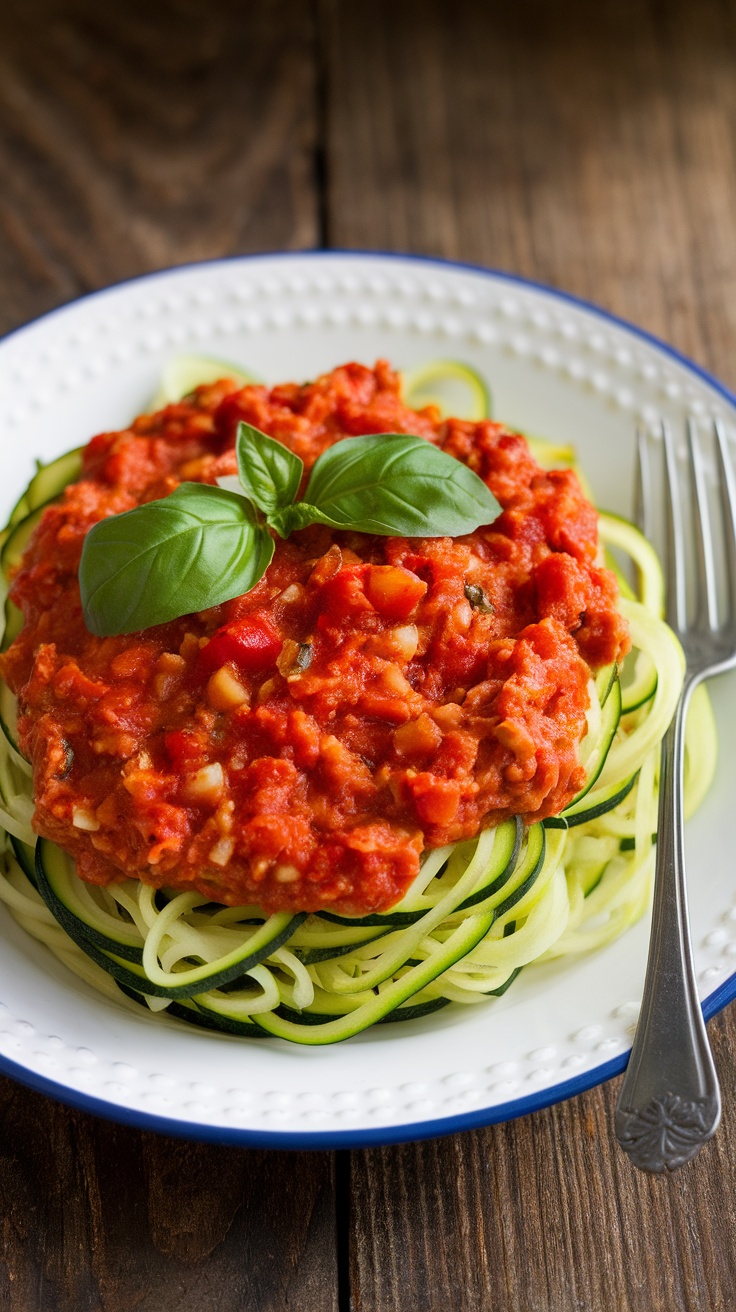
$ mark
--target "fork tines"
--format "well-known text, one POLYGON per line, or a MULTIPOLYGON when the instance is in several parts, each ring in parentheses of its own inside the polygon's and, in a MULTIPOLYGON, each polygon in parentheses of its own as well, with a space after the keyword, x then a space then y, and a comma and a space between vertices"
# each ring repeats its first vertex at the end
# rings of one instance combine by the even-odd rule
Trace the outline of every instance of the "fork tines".
MULTIPOLYGON (((687 419, 685 448, 678 448, 668 423, 662 420, 654 434, 643 428, 638 430, 635 493, 635 518, 643 534, 654 544, 658 535, 664 540, 662 553, 667 597, 667 620, 683 641, 713 634, 736 645, 736 482, 729 443, 721 420, 713 420, 710 439, 705 450, 696 418, 687 419), (658 473, 653 458, 658 449, 658 473)), ((711 654, 719 664, 726 652, 720 650, 711 654)), ((698 664, 705 663, 706 651, 698 650, 698 664)), ((685 651, 691 665, 695 651, 685 651)))

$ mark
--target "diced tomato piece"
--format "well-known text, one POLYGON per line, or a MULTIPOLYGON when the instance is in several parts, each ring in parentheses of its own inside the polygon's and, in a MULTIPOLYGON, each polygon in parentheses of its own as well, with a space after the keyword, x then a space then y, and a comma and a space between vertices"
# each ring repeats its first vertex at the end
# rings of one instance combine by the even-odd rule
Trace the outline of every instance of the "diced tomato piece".
MULTIPOLYGON (((320 603, 326 615, 333 619, 344 622, 347 615, 353 616, 361 611, 372 613, 370 604, 366 597, 363 586, 363 570, 350 568, 341 570, 321 586, 320 603)), ((324 627, 323 623, 320 615, 320 627, 324 627)))
POLYGON ((202 745, 197 734, 181 729, 168 731, 164 736, 164 742, 167 753, 172 764, 177 771, 182 771, 199 761, 202 755, 202 745))
POLYGON ((201 650, 200 661, 205 672, 209 673, 232 661, 241 669, 250 674, 262 673, 274 665, 283 645, 283 640, 269 621, 264 616, 252 615, 224 626, 215 633, 209 643, 201 650))
POLYGON ((386 618, 393 621, 408 619, 427 590, 427 584, 409 571, 401 567, 387 566, 372 566, 367 573, 365 581, 365 593, 377 611, 386 618))
POLYGON ((459 805, 461 788, 459 781, 437 777, 430 773, 419 773, 408 782, 409 790, 413 796, 417 814, 423 824, 441 826, 450 824, 456 817, 459 805))

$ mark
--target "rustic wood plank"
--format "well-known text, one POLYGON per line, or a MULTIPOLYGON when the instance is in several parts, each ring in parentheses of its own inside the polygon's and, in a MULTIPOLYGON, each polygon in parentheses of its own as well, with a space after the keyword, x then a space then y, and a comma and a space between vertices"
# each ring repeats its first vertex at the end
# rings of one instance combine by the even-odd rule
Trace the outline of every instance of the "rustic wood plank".
MULTIPOLYGON (((619 1080, 572 1101, 502 1126, 415 1145, 353 1153, 351 1204, 351 1274, 356 1312, 403 1312, 407 1308, 451 1307, 463 1312, 549 1312, 714 1312, 733 1308, 736 1291, 736 1255, 734 1251, 736 1151, 733 1117, 690 1167, 670 1178, 649 1177, 634 1170, 612 1140, 612 1119, 619 1080)), ((727 1108, 736 1104, 736 1026, 731 1015, 715 1020, 710 1026, 727 1108)))
POLYGON ((312 11, 298 0, 258 0, 245 6, 237 0, 213 0, 205 6, 185 0, 126 0, 125 5, 98 5, 82 0, 5 0, 0 25, 0 331, 90 289, 169 264, 253 250, 310 246, 318 242, 319 211, 315 183, 316 126, 312 11))
POLYGON ((736 203, 736 151, 734 147, 736 12, 731 1, 641 0, 570 0, 554 5, 538 0, 496 6, 472 0, 321 0, 326 71, 328 226, 330 242, 337 246, 401 249, 485 263, 567 288, 640 323, 717 370, 732 386, 736 381, 736 255, 731 233, 736 203))
MULTIPOLYGON (((183 0, 105 6, 77 0, 6 0, 0 17, 0 331, 91 288, 159 266, 240 251, 315 244, 319 209, 314 174, 316 125, 311 11, 296 0, 212 0, 206 7, 183 0)), ((331 1312, 336 1308, 335 1212, 332 1155, 250 1152, 181 1142, 123 1128, 65 1109, 0 1078, 0 1308, 5 1312, 172 1312, 186 1306, 200 1312, 280 1311, 331 1312)))
MULTIPOLYGON (((736 247, 731 239, 736 198, 733 132, 736 103, 736 5, 718 2, 606 0, 594 6, 578 0, 552 6, 538 0, 502 5, 444 0, 323 0, 321 11, 325 75, 327 220, 330 240, 339 246, 409 250, 486 263, 570 289, 646 326, 736 383, 736 247)), ((452 1306, 459 1312, 570 1312, 695 1312, 736 1306, 733 1181, 736 1169, 735 1095, 736 1016, 732 1011, 711 1025, 724 1086, 726 1121, 717 1138, 690 1168, 666 1180, 636 1174, 611 1140, 615 1085, 507 1126, 427 1144, 353 1154, 351 1195, 351 1275, 355 1312, 452 1306)))
POLYGON ((111 1124, 56 1105, 0 1079, 0 1214, 2 1218, 2 1260, 0 1264, 0 1307, 6 1312, 174 1312, 186 1306, 201 1312, 241 1312, 244 1308, 278 1312, 295 1306, 308 1312, 337 1312, 332 1155, 257 1152, 178 1141, 111 1124))

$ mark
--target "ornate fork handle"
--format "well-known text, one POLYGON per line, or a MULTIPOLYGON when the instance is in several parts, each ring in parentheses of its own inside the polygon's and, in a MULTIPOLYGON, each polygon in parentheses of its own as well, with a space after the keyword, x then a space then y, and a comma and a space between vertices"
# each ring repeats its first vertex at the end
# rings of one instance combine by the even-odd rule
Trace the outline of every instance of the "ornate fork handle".
POLYGON ((699 679, 693 675, 687 680, 671 726, 664 739, 662 748, 656 869, 652 928, 642 1004, 631 1057, 620 1092, 615 1119, 616 1139, 638 1167, 651 1172, 673 1170, 692 1158, 717 1129, 721 1112, 720 1089, 707 1037, 696 986, 689 935, 684 867, 683 803, 684 733, 689 698, 699 679))

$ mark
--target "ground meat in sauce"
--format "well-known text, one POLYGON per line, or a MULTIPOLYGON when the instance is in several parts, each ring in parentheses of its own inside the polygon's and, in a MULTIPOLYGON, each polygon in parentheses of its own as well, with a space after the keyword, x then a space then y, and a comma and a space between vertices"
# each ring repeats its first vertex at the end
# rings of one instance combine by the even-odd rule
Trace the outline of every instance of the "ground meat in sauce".
POLYGON ((522 438, 494 422, 443 421, 431 406, 417 414, 402 405, 399 378, 384 361, 372 369, 351 363, 308 384, 237 389, 229 382, 203 387, 180 403, 136 420, 127 431, 99 434, 86 447, 83 477, 45 512, 10 593, 25 615, 25 627, 0 662, 2 673, 20 698, 20 744, 34 764, 37 830, 74 855, 81 877, 99 885, 130 876, 173 889, 195 889, 223 903, 356 914, 391 908, 416 874, 421 850, 472 836, 482 827, 517 812, 530 821, 561 811, 582 784, 577 746, 584 732, 590 673, 624 654, 629 642, 612 574, 596 566, 597 518, 571 471, 542 472, 522 438), (84 534, 95 521, 172 491, 182 479, 209 482, 236 471, 233 439, 242 418, 285 443, 310 467, 321 451, 344 436, 385 431, 416 432, 465 462, 485 480, 504 510, 496 522, 460 539, 383 538, 310 527, 277 544, 273 563, 254 591, 225 605, 129 637, 93 638, 83 624, 76 575, 84 534))

